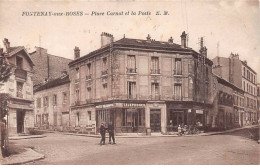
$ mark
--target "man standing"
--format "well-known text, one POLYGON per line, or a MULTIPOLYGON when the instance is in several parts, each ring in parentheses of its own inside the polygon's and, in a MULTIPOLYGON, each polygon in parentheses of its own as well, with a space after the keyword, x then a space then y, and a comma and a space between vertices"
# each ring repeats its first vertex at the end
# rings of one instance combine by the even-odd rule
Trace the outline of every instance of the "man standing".
POLYGON ((106 129, 103 123, 102 123, 100 127, 100 131, 101 137, 100 145, 105 145, 105 139, 106 129))
POLYGON ((114 127, 111 121, 108 126, 109 138, 109 144, 111 144, 111 137, 113 141, 113 144, 115 144, 114 131, 114 127))

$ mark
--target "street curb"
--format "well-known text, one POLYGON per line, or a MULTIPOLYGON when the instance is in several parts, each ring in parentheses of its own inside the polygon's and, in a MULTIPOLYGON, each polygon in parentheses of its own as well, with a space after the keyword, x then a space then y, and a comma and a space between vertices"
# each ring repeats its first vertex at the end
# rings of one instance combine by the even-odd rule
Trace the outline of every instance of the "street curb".
POLYGON ((26 148, 25 147, 26 151, 19 154, 17 154, 7 157, 1 160, 3 160, 4 161, 2 165, 19 165, 28 163, 40 160, 45 158, 45 156, 44 155, 39 153, 35 151, 30 148, 26 148), (25 160, 27 159, 25 159, 21 161, 10 161, 8 159, 18 158, 18 160, 19 160, 21 156, 21 158, 25 157, 29 158, 30 157, 35 157, 33 158, 25 160), (28 154, 27 155, 29 156, 22 156, 24 155, 28 154))
POLYGON ((259 126, 257 125, 253 125, 255 126, 251 126, 239 128, 228 130, 220 132, 208 133, 204 133, 206 134, 203 133, 198 135, 201 136, 205 136, 216 135, 228 133, 238 131, 243 129, 254 128, 259 126))
POLYGON ((9 140, 14 140, 27 139, 38 138, 42 138, 47 136, 45 135, 35 135, 33 136, 21 136, 13 137, 9 137, 9 140))
MULTIPOLYGON (((187 137, 204 136, 208 136, 217 135, 221 134, 228 133, 236 131, 243 129, 250 128, 258 127, 258 125, 254 125, 252 126, 248 126, 240 128, 237 128, 220 132, 204 133, 188 135, 181 136, 175 135, 153 135, 149 136, 145 135, 139 135, 135 136, 127 135, 116 135, 115 138, 148 138, 165 137, 187 137)), ((81 136, 97 138, 101 138, 101 136, 100 135, 86 134, 71 133, 65 132, 56 131, 40 130, 42 132, 49 133, 53 133, 67 135, 81 136)), ((105 137, 108 138, 108 136, 105 137)))

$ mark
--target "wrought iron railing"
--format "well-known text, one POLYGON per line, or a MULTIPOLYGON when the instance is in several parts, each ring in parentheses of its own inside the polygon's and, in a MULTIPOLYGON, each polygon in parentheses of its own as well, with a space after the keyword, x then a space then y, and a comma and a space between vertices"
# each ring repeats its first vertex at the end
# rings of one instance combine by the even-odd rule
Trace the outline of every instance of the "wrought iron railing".
POLYGON ((136 68, 127 68, 127 73, 136 73, 136 71, 137 73, 136 68))
POLYGON ((160 69, 151 69, 151 74, 160 74, 160 69))

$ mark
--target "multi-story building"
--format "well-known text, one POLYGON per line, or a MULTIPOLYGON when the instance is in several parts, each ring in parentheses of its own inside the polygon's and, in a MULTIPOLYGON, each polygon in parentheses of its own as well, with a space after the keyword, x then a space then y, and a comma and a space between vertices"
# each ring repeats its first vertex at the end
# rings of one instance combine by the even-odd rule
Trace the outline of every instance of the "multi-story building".
POLYGON ((34 91, 34 102, 35 126, 41 129, 46 129, 62 131, 67 129, 69 126, 69 121, 70 99, 70 95, 69 91, 70 87, 70 82, 69 77, 65 71, 59 78, 53 80, 47 81, 38 86, 34 91))
POLYGON ((245 111, 243 115, 244 119, 243 125, 250 125, 257 122, 257 74, 253 69, 248 66, 246 61, 241 61, 238 54, 234 54, 232 52, 229 58, 221 57, 215 57, 213 60, 214 65, 213 70, 213 72, 222 78, 226 80, 243 90, 244 90, 244 111, 245 111))
POLYGON ((35 66, 34 65, 33 71, 34 75, 33 80, 34 85, 36 86, 48 80, 52 80, 60 77, 63 71, 68 71, 68 63, 73 60, 68 59, 58 56, 53 55, 48 53, 46 49, 40 47, 36 47, 36 49, 34 52, 30 53, 31 58, 35 66))
POLYGON ((260 122, 260 83, 258 83, 257 86, 257 105, 258 111, 257 116, 258 124, 260 124, 259 120, 260 122))
POLYGON ((167 42, 153 40, 149 35, 146 40, 123 38, 114 42, 114 38, 111 34, 105 33, 101 33, 101 48, 94 51, 84 56, 80 57, 80 52, 78 47, 75 48, 75 60, 69 63, 71 84, 70 87, 70 98, 71 102, 70 121, 72 129, 84 129, 90 132, 95 132, 95 128, 99 128, 100 124, 112 122, 114 125, 117 133, 137 132, 142 133, 158 132, 165 133, 173 131, 181 124, 191 125, 199 121, 206 125, 209 119, 208 113, 213 100, 211 95, 212 61, 207 58, 207 48, 202 46, 199 53, 188 47, 186 41, 186 35, 184 31, 181 36, 181 45, 175 44, 172 38, 167 42))
POLYGON ((211 110, 210 115, 211 120, 210 121, 210 125, 212 128, 227 129, 235 127, 242 126, 244 121, 243 120, 243 113, 244 109, 243 105, 244 99, 244 91, 231 83, 220 77, 216 75, 213 75, 213 98, 214 96, 213 106, 211 110))
POLYGON ((31 59, 29 54, 23 46, 10 47, 10 43, 8 39, 4 39, 4 43, 6 51, 4 54, 12 68, 12 72, 7 82, 0 83, 0 93, 8 93, 10 96, 10 101, 8 105, 8 113, 7 118, 9 135, 14 135, 18 133, 24 133, 28 132, 28 128, 32 128, 34 126, 33 101, 33 84, 32 80, 33 74, 33 63, 31 59))

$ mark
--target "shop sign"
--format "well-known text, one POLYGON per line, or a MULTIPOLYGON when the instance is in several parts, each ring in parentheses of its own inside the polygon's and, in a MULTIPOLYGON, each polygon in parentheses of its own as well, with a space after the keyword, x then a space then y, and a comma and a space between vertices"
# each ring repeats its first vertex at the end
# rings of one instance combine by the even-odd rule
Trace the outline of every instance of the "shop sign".
POLYGON ((203 114, 203 110, 196 110, 196 114, 203 114))
POLYGON ((145 107, 145 104, 141 104, 131 103, 125 103, 124 102, 123 107, 145 107))
POLYGON ((105 108, 114 107, 114 104, 106 104, 102 105, 97 105, 96 108, 105 108))

